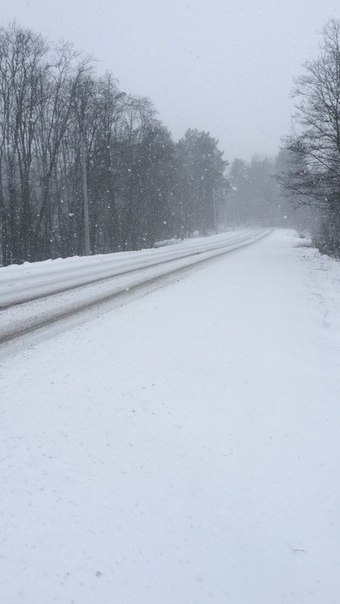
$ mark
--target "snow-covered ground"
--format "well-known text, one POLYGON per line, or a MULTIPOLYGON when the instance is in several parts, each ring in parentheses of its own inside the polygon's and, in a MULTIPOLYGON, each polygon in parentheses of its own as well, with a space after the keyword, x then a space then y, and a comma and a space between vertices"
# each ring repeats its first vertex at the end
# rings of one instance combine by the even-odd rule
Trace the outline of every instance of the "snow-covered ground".
POLYGON ((340 595, 340 264, 302 246, 290 232, 276 232, 253 246, 193 270, 181 280, 83 325, 40 343, 1 362, 0 501, 0 602, 6 604, 202 604, 338 604, 340 595))

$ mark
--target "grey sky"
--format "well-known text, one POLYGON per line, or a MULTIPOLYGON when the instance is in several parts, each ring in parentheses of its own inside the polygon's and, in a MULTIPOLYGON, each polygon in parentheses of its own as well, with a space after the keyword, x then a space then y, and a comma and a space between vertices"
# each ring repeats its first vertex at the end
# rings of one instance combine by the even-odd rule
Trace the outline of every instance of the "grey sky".
POLYGON ((0 20, 4 25, 15 18, 20 25, 29 27, 55 41, 62 37, 74 43, 76 48, 97 56, 99 70, 110 69, 119 80, 121 89, 151 98, 159 112, 160 117, 177 140, 189 126, 206 130, 218 139, 227 159, 231 160, 236 156, 248 159, 255 153, 274 154, 278 151, 281 136, 289 131, 290 125, 292 77, 301 73, 301 63, 317 54, 320 40, 318 33, 330 17, 340 18, 339 0, 65 0, 52 1, 46 0, 1 0, 0 20))

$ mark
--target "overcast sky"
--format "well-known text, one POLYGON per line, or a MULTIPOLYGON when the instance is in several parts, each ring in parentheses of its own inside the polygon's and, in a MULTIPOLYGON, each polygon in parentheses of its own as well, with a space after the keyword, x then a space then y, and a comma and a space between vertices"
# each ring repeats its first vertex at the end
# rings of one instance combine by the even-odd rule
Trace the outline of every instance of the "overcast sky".
POLYGON ((301 73, 301 64, 308 58, 317 55, 320 38, 319 33, 330 17, 340 18, 340 0, 71 0, 0 0, 0 18, 3 25, 14 19, 22 26, 30 27, 54 42, 62 38, 73 42, 78 50, 93 54, 99 61, 99 70, 111 70, 118 79, 123 90, 150 97, 158 110, 161 119, 177 139, 190 127, 205 130, 218 139, 227 159, 231 160, 236 156, 248 159, 255 153, 274 155, 278 152, 281 136, 289 131, 292 102, 290 98, 293 76, 301 73))

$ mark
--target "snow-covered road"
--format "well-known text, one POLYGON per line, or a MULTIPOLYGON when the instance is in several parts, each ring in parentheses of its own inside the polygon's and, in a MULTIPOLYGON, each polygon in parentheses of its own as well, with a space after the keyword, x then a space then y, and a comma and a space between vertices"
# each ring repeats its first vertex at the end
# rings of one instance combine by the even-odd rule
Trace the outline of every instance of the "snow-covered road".
POLYGON ((340 360, 340 264, 302 246, 291 233, 277 232, 237 254, 225 256, 142 298, 1 361, 0 506, 0 602, 6 604, 207 604, 338 604, 340 596, 340 360))
POLYGON ((86 312, 100 304, 105 305, 114 299, 163 277, 214 257, 240 249, 253 243, 269 234, 270 230, 257 228, 232 231, 217 235, 191 239, 166 247, 145 250, 84 257, 75 257, 6 267, 0 269, 0 345, 58 320, 86 312))
POLYGON ((11 306, 95 283, 146 268, 152 268, 176 260, 188 259, 188 264, 194 263, 192 257, 212 252, 211 257, 232 249, 252 243, 266 234, 270 230, 258 228, 232 231, 208 237, 203 237, 185 240, 174 245, 137 251, 124 252, 101 255, 74 257, 8 266, 1 269, 0 274, 0 310, 11 306))

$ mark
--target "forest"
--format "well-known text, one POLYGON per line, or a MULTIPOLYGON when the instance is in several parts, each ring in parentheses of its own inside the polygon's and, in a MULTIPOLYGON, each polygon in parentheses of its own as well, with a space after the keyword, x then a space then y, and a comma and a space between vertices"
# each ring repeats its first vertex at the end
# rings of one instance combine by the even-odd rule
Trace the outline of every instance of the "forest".
POLYGON ((94 59, 79 54, 70 44, 51 45, 40 35, 12 24, 0 29, 0 265, 51 258, 149 248, 161 241, 211 233, 241 225, 286 226, 310 230, 318 247, 327 253, 338 255, 340 250, 340 75, 339 24, 333 20, 324 29, 324 44, 319 58, 305 65, 305 72, 296 83, 295 93, 299 103, 296 118, 296 133, 286 138, 277 158, 255 157, 249 162, 235 158, 229 165, 216 139, 207 132, 190 127, 177 143, 158 117, 156 109, 148 98, 132 95, 121 90, 113 74, 98 75, 94 59))
POLYGON ((0 197, 2 261, 4 265, 61 256, 102 253, 151 247, 156 241, 173 237, 186 237, 195 232, 206 233, 217 228, 217 214, 226 194, 225 162, 216 140, 207 133, 191 129, 175 145, 170 133, 159 120, 154 107, 148 99, 127 94, 120 90, 112 73, 97 77, 92 59, 81 57, 68 43, 52 49, 40 35, 13 25, 0 30, 0 197))

